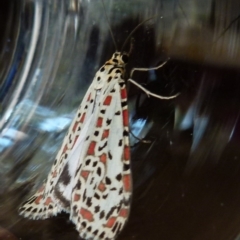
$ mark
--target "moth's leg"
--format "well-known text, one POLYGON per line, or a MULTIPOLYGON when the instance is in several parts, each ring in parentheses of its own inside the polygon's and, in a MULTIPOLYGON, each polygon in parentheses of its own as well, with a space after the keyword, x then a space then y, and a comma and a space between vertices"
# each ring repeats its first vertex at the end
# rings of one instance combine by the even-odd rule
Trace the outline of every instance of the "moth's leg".
POLYGON ((136 71, 147 71, 156 70, 164 66, 167 62, 166 60, 165 62, 160 65, 156 67, 150 68, 133 68, 131 71, 130 76, 131 77, 127 80, 139 88, 144 92, 145 92, 148 97, 152 96, 153 97, 165 100, 167 100, 175 98, 179 95, 181 94, 179 93, 178 93, 174 95, 168 97, 159 95, 157 94, 155 94, 148 90, 144 87, 138 83, 134 80, 133 81, 132 76, 135 70, 136 71))
POLYGON ((152 142, 150 140, 146 140, 142 138, 137 137, 131 130, 131 128, 129 131, 132 136, 136 139, 138 140, 137 145, 139 142, 144 143, 150 144, 152 142))
MULTIPOLYGON (((134 80, 132 78, 134 71, 147 71, 156 70, 164 66, 167 62, 166 60, 165 62, 156 67, 150 68, 133 68, 131 71, 130 76, 131 77, 127 80, 139 88, 144 92, 145 92, 148 97, 152 96, 153 97, 165 100, 169 100, 177 97, 181 93, 178 93, 174 95, 166 97, 167 96, 163 96, 156 94, 155 94, 148 90, 140 84, 138 83, 134 80)), ((145 143, 149 144, 153 142, 151 140, 147 140, 139 138, 133 134, 133 133, 130 129, 130 134, 131 132, 132 136, 138 140, 139 140, 135 145, 130 147, 133 147, 140 143, 145 143)))

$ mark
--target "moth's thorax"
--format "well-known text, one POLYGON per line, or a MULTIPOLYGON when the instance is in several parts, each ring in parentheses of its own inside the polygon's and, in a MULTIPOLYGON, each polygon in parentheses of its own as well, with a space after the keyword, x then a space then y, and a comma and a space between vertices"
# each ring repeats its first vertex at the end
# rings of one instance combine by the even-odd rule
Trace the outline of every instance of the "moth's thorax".
POLYGON ((122 82, 124 78, 125 70, 125 66, 127 63, 128 59, 128 55, 127 53, 115 52, 110 60, 107 61, 99 70, 96 74, 95 76, 95 80, 96 86, 95 84, 95 89, 99 90, 100 89, 107 84, 115 80, 116 81, 122 82))
POLYGON ((115 52, 112 56, 112 58, 108 61, 105 63, 108 64, 115 65, 117 67, 125 67, 125 66, 127 63, 128 62, 129 54, 124 52, 123 53, 119 52, 115 52))

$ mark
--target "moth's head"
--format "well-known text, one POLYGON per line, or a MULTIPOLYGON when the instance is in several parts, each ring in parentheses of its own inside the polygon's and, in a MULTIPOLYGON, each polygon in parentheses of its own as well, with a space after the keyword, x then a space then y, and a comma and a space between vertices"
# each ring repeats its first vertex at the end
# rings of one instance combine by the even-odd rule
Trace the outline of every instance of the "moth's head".
POLYGON ((115 52, 112 57, 111 60, 113 63, 114 64, 118 65, 119 66, 124 66, 128 63, 129 55, 128 53, 124 52, 115 52))

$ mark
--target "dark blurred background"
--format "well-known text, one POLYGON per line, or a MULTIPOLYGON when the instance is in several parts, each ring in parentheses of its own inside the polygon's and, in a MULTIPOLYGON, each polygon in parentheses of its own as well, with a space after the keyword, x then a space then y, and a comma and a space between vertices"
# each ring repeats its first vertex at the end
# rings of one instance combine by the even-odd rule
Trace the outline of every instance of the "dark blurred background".
MULTIPOLYGON (((168 59, 167 63, 161 69, 144 73, 140 72, 134 74, 133 78, 154 93, 169 96, 180 93, 178 97, 169 101, 149 98, 135 86, 129 84, 128 89, 130 121, 130 129, 137 137, 147 139, 151 143, 144 143, 131 137, 131 153, 133 184, 133 199, 129 221, 118 239, 159 240, 240 240, 240 77, 239 64, 240 2, 235 0, 201 0, 104 0, 105 12, 101 1, 91 0, 8 0, 0 4, 0 180, 0 240, 10 239, 35 240, 80 239, 73 225, 65 214, 43 221, 34 221, 21 218, 17 212, 19 205, 38 188, 46 177, 64 136, 80 102, 99 67, 110 58, 115 49, 109 30, 111 28, 119 49, 131 31, 140 23, 149 17, 154 18, 141 26, 133 35, 135 42, 131 58, 127 68, 127 77, 132 67, 153 67, 168 59), (109 19, 109 27, 106 15, 109 19)), ((129 43, 124 50, 129 50, 129 43)))

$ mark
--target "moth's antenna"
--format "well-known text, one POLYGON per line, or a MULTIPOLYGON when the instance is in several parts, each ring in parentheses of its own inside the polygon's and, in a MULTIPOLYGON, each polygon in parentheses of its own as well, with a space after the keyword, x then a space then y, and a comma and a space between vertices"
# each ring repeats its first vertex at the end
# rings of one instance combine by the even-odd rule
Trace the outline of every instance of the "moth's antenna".
POLYGON ((121 53, 122 52, 125 46, 129 40, 130 38, 136 30, 146 22, 154 18, 155 18, 155 16, 150 18, 149 18, 143 21, 136 26, 131 32, 125 41, 121 49, 121 53))
POLYGON ((235 22, 239 20, 240 16, 239 14, 236 18, 231 21, 227 27, 227 28, 224 29, 224 30, 217 38, 213 43, 215 43, 226 33, 235 22))
POLYGON ((131 38, 131 41, 130 48, 128 53, 130 56, 132 52, 134 47, 134 42, 135 42, 134 38, 131 38))
POLYGON ((117 52, 118 49, 114 36, 110 26, 110 23, 107 13, 104 3, 104 2, 105 1, 101 0, 102 2, 103 7, 105 15, 107 20, 108 26, 112 39, 115 46, 117 52))

